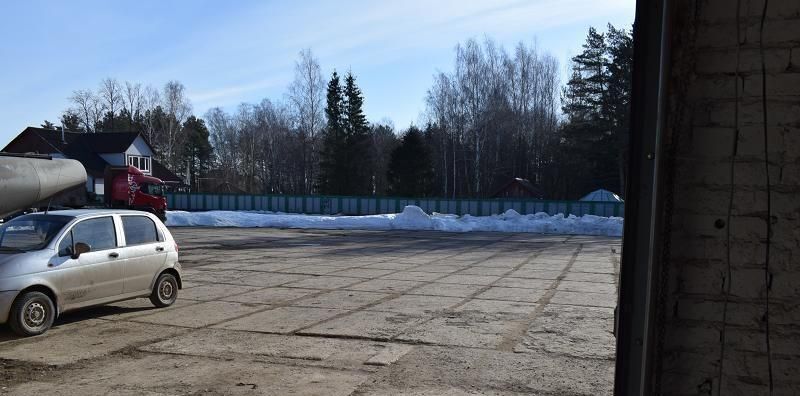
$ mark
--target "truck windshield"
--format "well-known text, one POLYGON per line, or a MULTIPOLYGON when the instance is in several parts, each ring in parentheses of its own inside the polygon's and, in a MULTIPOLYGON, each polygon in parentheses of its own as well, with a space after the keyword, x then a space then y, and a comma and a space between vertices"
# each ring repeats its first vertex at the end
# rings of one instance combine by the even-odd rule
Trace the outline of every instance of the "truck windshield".
POLYGON ((28 215, 20 217, 0 226, 0 253, 21 252, 43 249, 72 218, 67 216, 43 215, 28 215))
POLYGON ((140 188, 141 193, 157 196, 162 196, 164 192, 163 190, 163 186, 162 185, 154 184, 142 184, 140 188))

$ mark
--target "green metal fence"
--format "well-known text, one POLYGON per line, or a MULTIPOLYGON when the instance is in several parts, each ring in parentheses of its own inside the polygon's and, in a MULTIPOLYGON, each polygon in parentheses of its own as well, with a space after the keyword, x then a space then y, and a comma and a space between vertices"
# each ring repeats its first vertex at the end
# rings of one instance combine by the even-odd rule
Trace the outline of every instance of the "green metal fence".
POLYGON ((624 213, 624 203, 518 199, 466 199, 359 196, 287 195, 208 194, 203 193, 166 193, 168 209, 192 211, 224 210, 243 211, 266 211, 290 213, 320 214, 367 215, 375 214, 400 213, 406 205, 417 205, 429 214, 433 212, 462 215, 484 216, 502 213, 511 208, 522 214, 529 214, 544 212, 553 215, 559 213, 581 216, 585 214, 622 217, 624 213))

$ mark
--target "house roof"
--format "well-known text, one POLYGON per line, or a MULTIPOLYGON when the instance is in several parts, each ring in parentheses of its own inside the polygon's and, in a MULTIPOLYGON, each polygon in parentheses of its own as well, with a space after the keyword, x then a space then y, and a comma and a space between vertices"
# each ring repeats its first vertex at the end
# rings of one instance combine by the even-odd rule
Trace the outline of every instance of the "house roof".
MULTIPOLYGON (((17 153, 35 153, 50 154, 59 153, 68 158, 77 160, 83 164, 88 174, 97 177, 103 177, 105 167, 109 164, 99 155, 109 153, 122 153, 126 151, 140 134, 136 132, 87 133, 68 131, 63 133, 59 130, 32 127, 28 127, 10 142, 2 151, 17 153)), ((179 177, 152 158, 152 175, 164 181, 180 181, 179 177)), ((143 138, 149 147, 149 142, 143 138)))
POLYGON ((542 191, 531 183, 529 180, 520 178, 513 178, 498 189, 496 191, 492 196, 496 197, 512 185, 515 184, 519 185, 523 189, 532 195, 530 196, 541 197, 542 195, 542 191))
POLYGON ((160 179, 165 182, 177 182, 182 183, 181 178, 167 168, 158 161, 154 159, 151 159, 151 172, 153 177, 160 179))
POLYGON ((212 190, 208 192, 219 193, 246 193, 245 191, 227 181, 225 181, 211 189, 212 190))

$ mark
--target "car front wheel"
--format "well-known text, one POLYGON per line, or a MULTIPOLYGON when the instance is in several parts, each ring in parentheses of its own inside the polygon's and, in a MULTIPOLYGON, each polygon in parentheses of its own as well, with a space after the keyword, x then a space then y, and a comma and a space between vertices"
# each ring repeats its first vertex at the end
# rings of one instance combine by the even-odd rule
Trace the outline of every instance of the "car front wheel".
POLYGON ((167 273, 163 273, 158 278, 156 282, 150 298, 151 301, 155 306, 160 308, 172 305, 177 300, 178 286, 177 280, 174 275, 167 273))
POLYGON ((42 334, 52 326, 55 318, 55 307, 51 299, 46 295, 40 292, 27 292, 16 299, 11 308, 11 316, 9 322, 9 326, 14 333, 23 336, 33 336, 42 334))

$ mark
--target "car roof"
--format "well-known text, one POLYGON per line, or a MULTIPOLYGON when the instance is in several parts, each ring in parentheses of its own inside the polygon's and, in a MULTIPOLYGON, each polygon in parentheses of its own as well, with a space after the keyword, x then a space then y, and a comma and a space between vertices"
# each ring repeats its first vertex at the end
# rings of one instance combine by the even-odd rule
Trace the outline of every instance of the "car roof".
POLYGON ((68 210, 56 210, 45 212, 32 213, 39 215, 47 215, 51 214, 53 215, 68 216, 77 218, 81 218, 99 215, 122 214, 132 214, 145 215, 148 213, 146 212, 134 210, 114 209, 72 209, 68 210))

